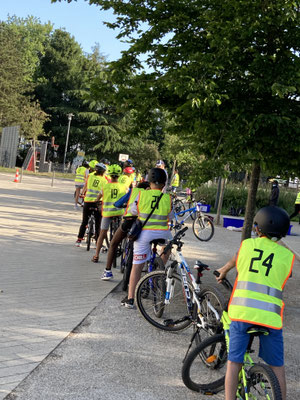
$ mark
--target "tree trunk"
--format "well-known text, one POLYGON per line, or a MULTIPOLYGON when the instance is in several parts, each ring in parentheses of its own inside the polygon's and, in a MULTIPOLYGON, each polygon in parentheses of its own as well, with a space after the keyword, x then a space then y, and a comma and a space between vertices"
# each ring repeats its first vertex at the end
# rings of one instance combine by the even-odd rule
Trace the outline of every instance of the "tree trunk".
POLYGON ((224 178, 221 178, 221 182, 219 198, 217 213, 216 218, 216 222, 215 220, 216 225, 219 225, 220 223, 220 219, 223 202, 225 188, 226 180, 228 179, 224 178))
POLYGON ((251 237, 251 233, 252 229, 254 214, 255 214, 256 200, 257 189, 258 187, 260 175, 260 164, 257 162, 253 162, 251 174, 247 200, 245 217, 244 224, 242 232, 242 240, 246 239, 251 237))

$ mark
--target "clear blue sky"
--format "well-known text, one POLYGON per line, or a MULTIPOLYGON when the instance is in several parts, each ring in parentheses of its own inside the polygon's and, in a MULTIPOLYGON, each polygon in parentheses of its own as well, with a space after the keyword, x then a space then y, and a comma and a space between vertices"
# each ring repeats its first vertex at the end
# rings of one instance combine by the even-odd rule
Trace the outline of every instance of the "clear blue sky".
POLYGON ((115 18, 111 11, 101 11, 99 6, 91 5, 83 0, 74 1, 70 3, 64 1, 51 4, 51 0, 0 0, 0 20, 5 21, 9 15, 24 18, 31 15, 40 19, 41 23, 45 23, 49 21, 54 25, 54 29, 65 28, 66 31, 70 33, 81 46, 84 51, 90 53, 95 43, 99 43, 101 52, 106 55, 109 61, 119 59, 121 51, 126 49, 127 45, 121 42, 115 38, 118 32, 108 28, 102 23, 105 21, 113 22, 115 18))

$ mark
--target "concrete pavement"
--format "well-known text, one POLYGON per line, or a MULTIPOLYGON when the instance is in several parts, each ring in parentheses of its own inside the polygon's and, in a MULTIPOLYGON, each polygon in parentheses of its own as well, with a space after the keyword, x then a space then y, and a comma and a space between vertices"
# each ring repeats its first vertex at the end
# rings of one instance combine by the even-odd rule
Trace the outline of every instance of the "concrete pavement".
MULTIPOLYGON (((12 183, 12 175, 0 174, 0 183, 1 269, 1 323, 0 388, 3 397, 16 387, 6 399, 103 399, 163 399, 202 398, 184 387, 180 376, 181 364, 191 334, 190 330, 174 335, 158 331, 143 320, 136 310, 126 310, 119 305, 124 293, 117 287, 120 277, 117 271, 113 282, 103 282, 98 278, 106 256, 101 254, 101 265, 89 262, 92 253, 88 254, 84 248, 75 248, 74 244, 81 217, 72 207, 73 183, 65 181, 56 181, 52 189, 49 179, 24 176, 21 184, 12 183)), ((300 393, 299 354, 299 263, 297 260, 292 279, 287 283, 285 321, 286 360, 289 391, 289 398, 298 398, 300 393)), ((215 268, 223 264, 238 248, 241 234, 218 227, 211 242, 204 243, 196 240, 189 229, 184 246, 184 253, 188 261, 199 259, 215 268)), ((299 236, 285 238, 286 245, 299 252, 299 236)), ((205 276, 208 282, 215 283, 212 273, 205 276)))

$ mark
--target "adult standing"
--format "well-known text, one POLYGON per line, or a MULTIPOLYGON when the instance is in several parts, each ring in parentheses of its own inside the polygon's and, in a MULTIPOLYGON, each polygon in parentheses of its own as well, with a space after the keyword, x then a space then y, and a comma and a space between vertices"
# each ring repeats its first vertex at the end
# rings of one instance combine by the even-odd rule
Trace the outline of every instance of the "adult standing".
POLYGON ((106 170, 106 166, 100 162, 95 165, 95 172, 89 174, 88 178, 83 190, 85 193, 83 211, 82 222, 79 230, 78 237, 76 243, 75 243, 77 247, 80 247, 81 243, 83 240, 85 232, 89 217, 93 211, 95 216, 96 241, 99 235, 101 219, 101 214, 99 202, 96 200, 99 194, 107 182, 103 175, 106 170))
POLYGON ((179 174, 177 168, 176 170, 175 168, 174 173, 171 183, 171 188, 173 193, 176 193, 178 186, 179 188, 180 179, 179 174))
POLYGON ((78 201, 80 194, 81 190, 83 189, 89 173, 89 164, 85 159, 80 166, 76 169, 75 184, 75 204, 74 206, 75 210, 78 210, 78 201))
POLYGON ((269 201, 269 205, 272 206, 276 206, 278 205, 279 197, 279 191, 278 182, 279 181, 275 180, 272 183, 272 187, 270 196, 269 201))
MULTIPOLYGON (((294 211, 290 216, 290 220, 291 219, 296 216, 300 213, 300 191, 299 191, 296 198, 295 202, 295 206, 294 211)), ((300 218, 299 220, 299 225, 300 223, 300 218)))

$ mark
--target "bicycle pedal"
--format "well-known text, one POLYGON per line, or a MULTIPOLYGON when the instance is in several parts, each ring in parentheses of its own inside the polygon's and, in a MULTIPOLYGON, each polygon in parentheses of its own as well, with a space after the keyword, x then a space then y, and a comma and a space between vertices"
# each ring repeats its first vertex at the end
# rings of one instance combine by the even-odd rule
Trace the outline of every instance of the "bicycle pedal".
POLYGON ((100 251, 101 253, 105 253, 109 250, 105 247, 102 247, 100 251))
POLYGON ((170 319, 166 319, 168 320, 164 320, 164 322, 163 322, 166 327, 170 327, 174 326, 174 320, 170 319))

